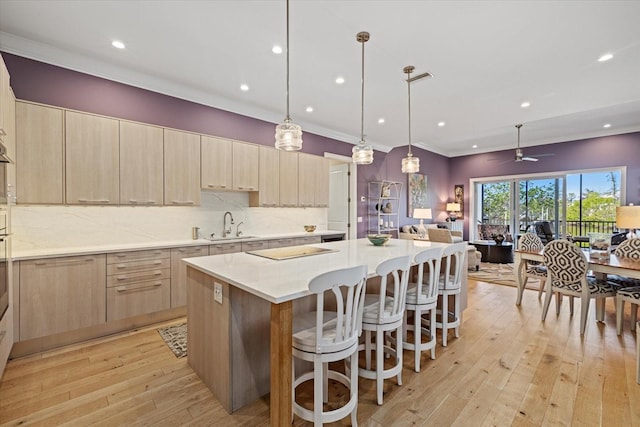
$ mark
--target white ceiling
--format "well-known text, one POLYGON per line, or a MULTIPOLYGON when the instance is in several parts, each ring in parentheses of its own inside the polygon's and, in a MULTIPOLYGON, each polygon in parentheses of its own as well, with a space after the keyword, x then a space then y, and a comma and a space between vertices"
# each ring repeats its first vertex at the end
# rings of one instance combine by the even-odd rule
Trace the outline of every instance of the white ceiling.
MULTIPOLYGON (((305 130, 355 144, 359 139, 361 115, 361 46, 355 39, 359 30, 371 32, 371 39, 365 46, 365 134, 368 143, 383 151, 408 144, 407 86, 403 67, 414 64, 417 74, 428 71, 436 77, 411 84, 412 143, 447 157, 516 147, 516 123, 524 123, 520 139, 523 147, 640 130, 640 1, 334 1, 290 0, 290 82, 291 118, 305 130), (596 61, 605 52, 615 55, 609 62, 596 61), (333 80, 340 75, 347 81, 339 87, 333 80), (525 110, 519 106, 524 100, 532 104, 525 110), (313 113, 304 112, 307 106, 313 106, 313 113)), ((142 1, 56 1, 0 0, 0 50, 277 123, 285 117, 286 56, 271 53, 273 44, 285 45, 285 0, 142 1), (110 47, 115 38, 126 43, 125 51, 110 47), (238 89, 243 82, 251 87, 246 93, 238 89)))

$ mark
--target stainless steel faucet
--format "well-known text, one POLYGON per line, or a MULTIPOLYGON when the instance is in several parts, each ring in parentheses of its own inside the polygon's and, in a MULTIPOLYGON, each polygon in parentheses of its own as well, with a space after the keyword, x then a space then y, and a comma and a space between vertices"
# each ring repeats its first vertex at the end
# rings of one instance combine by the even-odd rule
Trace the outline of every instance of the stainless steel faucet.
POLYGON ((224 215, 223 222, 223 238, 228 236, 232 233, 231 224, 234 224, 234 220, 232 215, 231 212, 227 211, 224 215), (228 226, 227 223, 227 214, 230 218, 230 223, 228 226))
POLYGON ((240 225, 244 224, 243 223, 242 221, 237 225, 236 230, 236 237, 240 237, 241 236, 243 232, 239 229, 240 225))

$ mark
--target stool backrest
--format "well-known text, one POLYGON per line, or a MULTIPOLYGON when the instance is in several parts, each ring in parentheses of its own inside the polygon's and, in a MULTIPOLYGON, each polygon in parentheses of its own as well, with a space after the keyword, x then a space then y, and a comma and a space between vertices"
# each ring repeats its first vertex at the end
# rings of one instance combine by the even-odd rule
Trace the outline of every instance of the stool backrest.
POLYGON ((381 278, 378 302, 379 306, 378 313, 378 323, 385 323, 392 322, 403 317, 404 315, 411 257, 407 255, 393 258, 381 262, 376 268, 376 274, 381 278), (389 303, 387 297, 391 296, 392 300, 389 303))
POLYGON ((444 248, 442 255, 441 276, 441 289, 454 288, 460 287, 462 283, 463 271, 464 266, 463 261, 467 246, 466 242, 452 244, 444 248))
POLYGON ((353 267, 336 270, 321 274, 313 278, 309 283, 309 290, 316 295, 316 349, 317 353, 330 352, 332 348, 344 348, 345 344, 356 343, 361 331, 365 288, 368 268, 364 265, 353 267), (330 301, 332 296, 335 301, 335 324, 324 318, 324 310, 325 298, 330 301))
POLYGON ((443 252, 443 247, 434 247, 422 251, 415 255, 414 260, 417 265, 418 273, 416 289, 416 304, 424 304, 436 301, 438 297, 438 282, 440 275, 440 270, 443 252), (425 266, 427 270, 425 273, 425 266))

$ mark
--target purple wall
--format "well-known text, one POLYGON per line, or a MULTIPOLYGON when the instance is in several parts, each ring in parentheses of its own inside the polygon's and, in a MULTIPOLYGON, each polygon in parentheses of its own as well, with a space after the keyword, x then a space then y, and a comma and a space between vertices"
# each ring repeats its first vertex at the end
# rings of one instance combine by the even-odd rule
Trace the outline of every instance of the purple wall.
MULTIPOLYGON (((109 116, 266 145, 273 145, 275 124, 247 117, 184 100, 9 54, 2 52, 3 57, 11 76, 11 85, 18 99, 36 102, 109 116)), ((545 158, 538 162, 502 162, 513 159, 513 150, 453 158, 449 158, 417 148, 413 148, 413 154, 420 158, 421 168, 420 173, 427 175, 428 204, 434 215, 433 222, 443 221, 446 217, 444 206, 447 201, 452 201, 454 184, 465 184, 465 231, 468 227, 469 178, 606 167, 627 165, 627 202, 640 204, 640 133, 621 135, 527 148, 528 155, 553 152, 555 156, 545 158)), ((407 201, 407 177, 400 172, 402 158, 406 156, 407 146, 386 153, 375 152, 373 165, 358 166, 358 215, 364 219, 358 226, 358 236, 366 234, 367 218, 367 204, 359 201, 361 196, 366 195, 368 181, 383 179, 402 182, 404 186, 400 208, 400 225, 412 224, 418 221, 406 217, 407 201)), ((329 152, 350 157, 353 145, 305 132, 303 152, 318 155, 329 152)))
POLYGON ((550 153, 555 155, 541 158, 538 162, 513 162, 514 150, 507 150, 496 152, 452 158, 450 162, 451 177, 450 182, 465 184, 465 235, 468 236, 469 179, 494 176, 502 176, 601 168, 627 166, 626 197, 626 203, 640 204, 640 132, 545 145, 526 148, 526 155, 532 155, 550 153))

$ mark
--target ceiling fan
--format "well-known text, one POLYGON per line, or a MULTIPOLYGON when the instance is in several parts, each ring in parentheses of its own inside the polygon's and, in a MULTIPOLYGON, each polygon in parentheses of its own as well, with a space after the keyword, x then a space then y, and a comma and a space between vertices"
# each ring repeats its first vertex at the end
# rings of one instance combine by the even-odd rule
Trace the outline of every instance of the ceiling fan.
POLYGON ((524 125, 520 124, 516 124, 515 126, 518 130, 517 147, 515 153, 515 161, 517 162, 526 161, 530 161, 537 162, 539 157, 553 156, 554 154, 551 153, 547 154, 541 154, 529 156, 525 156, 520 146, 520 128, 524 125))

